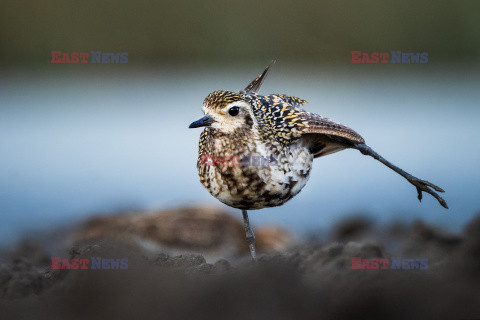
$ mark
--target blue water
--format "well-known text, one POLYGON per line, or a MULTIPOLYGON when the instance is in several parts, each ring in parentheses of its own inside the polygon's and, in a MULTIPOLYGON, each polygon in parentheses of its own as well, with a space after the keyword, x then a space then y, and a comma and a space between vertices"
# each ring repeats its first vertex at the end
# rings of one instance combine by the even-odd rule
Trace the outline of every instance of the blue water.
MULTIPOLYGON (((96 213, 128 208, 149 209, 208 203, 223 206, 203 189, 198 181, 196 170, 197 142, 201 130, 187 129, 188 124, 201 117, 201 103, 208 93, 217 89, 241 89, 260 70, 250 69, 220 68, 213 72, 203 68, 190 69, 122 70, 112 69, 105 72, 90 70, 59 72, 44 70, 1 73, 0 82, 0 243, 9 244, 26 232, 46 229, 78 221, 96 213)), ((351 149, 315 160, 309 183, 300 194, 284 206, 252 212, 251 219, 254 224, 282 224, 299 233, 327 228, 340 219, 359 212, 366 213, 380 223, 421 219, 457 231, 480 210, 479 184, 480 147, 476 139, 480 135, 479 85, 480 73, 470 71, 433 71, 425 73, 357 71, 299 67, 274 71, 264 85, 262 93, 279 92, 300 96, 310 101, 305 108, 353 127, 379 153, 408 172, 444 187, 450 210, 443 209, 432 197, 425 195, 422 203, 417 202, 415 189, 402 178, 376 161, 351 149)))

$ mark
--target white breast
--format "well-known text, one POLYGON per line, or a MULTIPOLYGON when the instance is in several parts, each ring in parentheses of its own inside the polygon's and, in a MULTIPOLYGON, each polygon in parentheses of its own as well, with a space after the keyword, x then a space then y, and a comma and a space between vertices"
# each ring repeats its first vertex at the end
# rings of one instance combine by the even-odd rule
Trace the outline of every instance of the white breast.
MULTIPOLYGON (((286 148, 282 149, 281 155, 277 157, 278 162, 278 166, 271 166, 266 170, 259 169, 259 175, 267 184, 267 188, 270 188, 270 191, 282 193, 289 191, 293 196, 299 193, 305 185, 307 183, 311 169, 313 160, 313 156, 309 151, 307 147, 305 147, 300 139, 297 143, 293 144, 286 148), (286 186, 292 183, 292 180, 296 182, 290 190, 286 190, 286 186)), ((257 144, 256 150, 261 156, 268 157, 274 153, 273 148, 264 144, 257 144)))

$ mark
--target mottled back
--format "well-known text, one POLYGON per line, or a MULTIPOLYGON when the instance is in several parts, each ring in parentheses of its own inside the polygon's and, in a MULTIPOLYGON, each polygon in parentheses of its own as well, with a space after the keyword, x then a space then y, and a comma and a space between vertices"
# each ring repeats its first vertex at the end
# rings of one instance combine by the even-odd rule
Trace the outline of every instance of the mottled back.
POLYGON ((259 95, 254 93, 244 95, 244 99, 248 101, 251 105, 256 119, 259 125, 259 130, 262 136, 266 140, 274 140, 286 146, 291 144, 303 137, 312 142, 314 153, 321 152, 322 146, 326 147, 329 141, 337 145, 344 145, 363 143, 364 141, 360 135, 351 129, 343 125, 321 116, 307 111, 299 107, 307 103, 307 101, 297 97, 281 94, 259 95))

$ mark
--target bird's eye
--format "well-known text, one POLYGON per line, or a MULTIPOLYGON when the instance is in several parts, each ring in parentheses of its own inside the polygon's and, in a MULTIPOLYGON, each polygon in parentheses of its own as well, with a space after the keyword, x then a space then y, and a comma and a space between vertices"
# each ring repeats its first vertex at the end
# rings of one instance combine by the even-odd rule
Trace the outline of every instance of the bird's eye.
POLYGON ((235 106, 231 108, 230 107, 229 111, 228 111, 231 116, 237 116, 239 113, 239 107, 235 107, 235 106))

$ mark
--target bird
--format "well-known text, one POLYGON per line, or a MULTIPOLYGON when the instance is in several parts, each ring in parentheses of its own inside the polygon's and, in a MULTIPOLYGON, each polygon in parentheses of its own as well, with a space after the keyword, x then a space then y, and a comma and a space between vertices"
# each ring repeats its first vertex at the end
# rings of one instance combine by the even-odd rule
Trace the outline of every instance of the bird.
POLYGON ((399 174, 415 187, 420 202, 424 191, 434 197, 444 208, 448 209, 447 202, 436 193, 445 190, 425 180, 420 179, 410 174, 388 161, 366 144, 364 138, 351 128, 320 115, 307 111, 302 108, 308 101, 288 94, 274 94, 260 95, 258 92, 274 61, 244 89, 237 92, 226 90, 217 90, 211 93, 204 99, 202 107, 204 117, 190 124, 189 128, 204 128, 200 136, 197 166, 200 181, 210 194, 226 205, 242 211, 246 240, 250 249, 252 260, 256 262, 255 237, 249 221, 248 211, 271 207, 281 206, 299 193, 308 181, 314 159, 328 155, 347 149, 355 149, 368 156, 372 157, 399 174))

